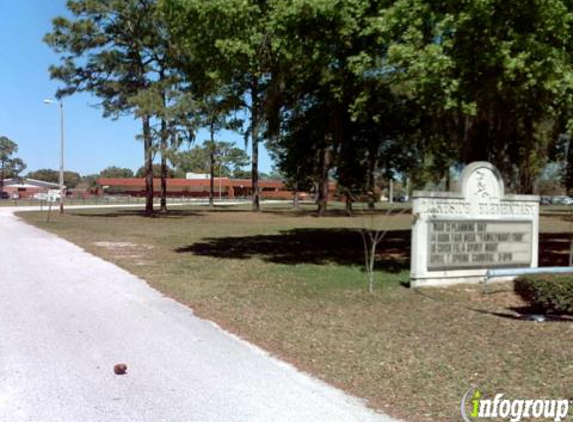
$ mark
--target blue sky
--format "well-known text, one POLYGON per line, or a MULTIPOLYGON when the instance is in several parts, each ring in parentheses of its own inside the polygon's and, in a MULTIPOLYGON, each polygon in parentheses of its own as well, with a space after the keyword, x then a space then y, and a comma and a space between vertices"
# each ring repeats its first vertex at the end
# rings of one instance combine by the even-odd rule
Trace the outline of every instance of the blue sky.
MULTIPOLYGON (((59 110, 57 105, 45 105, 43 99, 53 97, 59 82, 50 80, 47 67, 58 62, 59 57, 42 42, 43 35, 51 29, 51 18, 66 14, 65 0, 0 0, 0 16, 4 17, 0 30, 0 55, 2 59, 0 67, 0 136, 7 136, 19 145, 18 156, 26 162, 28 171, 44 168, 59 168, 59 110)), ((125 117, 116 121, 102 118, 100 109, 96 108, 97 99, 84 93, 63 99, 66 121, 66 169, 77 171, 84 175, 98 172, 108 166, 115 165, 135 170, 143 164, 143 148, 141 142, 135 139, 140 130, 139 122, 130 117, 125 117)), ((260 171, 269 172, 272 163, 264 147, 260 155, 260 171)), ((235 141, 238 147, 244 147, 243 138, 238 134, 226 133, 219 136, 221 140, 235 141)), ((208 135, 200 131, 197 139, 200 144, 208 135)))

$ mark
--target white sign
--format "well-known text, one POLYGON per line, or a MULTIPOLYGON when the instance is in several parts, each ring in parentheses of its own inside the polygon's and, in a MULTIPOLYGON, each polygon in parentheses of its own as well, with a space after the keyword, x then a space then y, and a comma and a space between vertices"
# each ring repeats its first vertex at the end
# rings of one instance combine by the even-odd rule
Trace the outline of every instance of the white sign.
POLYGON ((461 177, 461 192, 431 192, 415 191, 413 195, 413 213, 415 220, 412 230, 411 283, 412 287, 482 281, 487 270, 493 268, 536 267, 538 262, 538 231, 539 197, 530 195, 505 195, 503 181, 497 169, 488 162, 475 162, 465 168, 461 177))
POLYGON ((38 200, 51 202, 55 202, 59 201, 60 195, 60 191, 55 189, 53 189, 48 191, 48 193, 38 193, 34 195, 34 198, 38 200))

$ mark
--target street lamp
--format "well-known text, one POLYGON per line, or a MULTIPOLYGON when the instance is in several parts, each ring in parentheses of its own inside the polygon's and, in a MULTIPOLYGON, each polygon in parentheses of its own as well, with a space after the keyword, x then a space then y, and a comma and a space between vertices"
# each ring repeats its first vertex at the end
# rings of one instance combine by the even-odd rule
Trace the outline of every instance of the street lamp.
POLYGON ((44 103, 48 105, 58 103, 60 110, 60 128, 61 134, 60 157, 59 187, 60 192, 59 205, 60 213, 64 213, 64 141, 65 137, 64 128, 64 112, 63 101, 59 100, 57 102, 51 99, 44 99, 44 103))

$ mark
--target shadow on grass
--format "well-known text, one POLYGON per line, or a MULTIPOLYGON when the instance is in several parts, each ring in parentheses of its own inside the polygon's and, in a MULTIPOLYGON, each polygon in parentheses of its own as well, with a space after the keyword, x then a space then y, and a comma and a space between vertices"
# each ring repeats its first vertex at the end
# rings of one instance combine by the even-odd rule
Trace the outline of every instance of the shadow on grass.
POLYGON ((573 234, 573 233, 540 233, 539 238, 539 267, 556 266, 569 266, 569 258, 570 244, 573 234))
MULTIPOLYGON (((252 211, 250 207, 245 207, 233 205, 220 204, 210 207, 206 204, 196 205, 197 209, 193 210, 169 209, 166 214, 155 211, 154 217, 159 218, 170 218, 194 216, 204 216, 209 213, 218 213, 249 214, 254 216, 258 215, 252 211)), ((81 217, 97 217, 110 218, 132 216, 146 217, 143 209, 116 209, 112 210, 99 212, 85 212, 81 210, 68 211, 68 214, 81 217)), ((317 217, 316 209, 301 208, 297 209, 290 207, 279 207, 275 208, 263 208, 259 213, 287 217, 317 217)), ((390 215, 404 214, 404 208, 407 212, 410 207, 398 207, 392 209, 389 213, 383 209, 357 211, 350 217, 356 217, 358 218, 373 215, 381 216, 390 215)), ((344 209, 333 209, 327 211, 323 217, 348 217, 344 209)))
POLYGON ((478 309, 467 308, 467 309, 478 313, 485 314, 505 319, 520 321, 537 323, 546 322, 565 322, 572 323, 573 319, 567 316, 559 315, 546 315, 533 308, 518 307, 516 308, 510 307, 509 310, 516 313, 497 312, 478 309))
MULTIPOLYGON (((348 216, 344 209, 330 209, 321 217, 353 217, 359 218, 372 215, 381 216, 392 216, 400 214, 408 215, 411 207, 397 207, 391 209, 389 213, 386 209, 377 209, 373 211, 367 210, 360 210, 356 211, 350 216, 348 216)), ((263 206, 259 214, 267 214, 288 217, 317 217, 317 211, 313 208, 297 208, 283 206, 266 208, 263 206)), ((209 213, 228 213, 249 214, 256 215, 249 206, 240 206, 240 209, 235 205, 217 205, 211 208, 206 205, 200 210, 209 213)))
MULTIPOLYGON (((68 215, 72 215, 78 217, 114 218, 129 217, 145 217, 145 211, 137 209, 135 210, 117 210, 101 212, 93 212, 71 211, 67 212, 68 215)), ((155 212, 152 218, 182 218, 191 216, 196 217, 200 217, 204 216, 204 213, 191 210, 170 210, 166 213, 155 212)))
POLYGON ((533 305, 531 306, 518 306, 509 308, 510 310, 519 314, 522 319, 524 318, 526 319, 529 317, 541 315, 549 321, 566 322, 573 322, 573 316, 569 313, 556 313, 546 312, 543 308, 539 307, 533 305))
MULTIPOLYGON (((573 322, 573 317, 566 315, 545 315, 543 311, 538 308, 531 306, 522 306, 508 307, 503 310, 497 311, 475 307, 467 303, 462 303, 435 296, 425 289, 414 289, 415 293, 425 298, 439 303, 443 306, 448 306, 479 314, 510 320, 529 322, 573 322)), ((488 293, 490 296, 492 293, 488 293)))
MULTIPOLYGON (((176 253, 191 253, 196 255, 220 258, 239 259, 247 259, 258 257, 269 262, 285 264, 314 264, 363 265, 364 259, 363 242, 360 234, 357 230, 345 229, 294 229, 281 231, 280 234, 236 237, 208 238, 201 242, 175 249, 176 253)), ((391 272, 398 272, 409 267, 410 249, 410 230, 394 230, 387 233, 384 239, 377 248, 377 256, 376 269, 391 272)))

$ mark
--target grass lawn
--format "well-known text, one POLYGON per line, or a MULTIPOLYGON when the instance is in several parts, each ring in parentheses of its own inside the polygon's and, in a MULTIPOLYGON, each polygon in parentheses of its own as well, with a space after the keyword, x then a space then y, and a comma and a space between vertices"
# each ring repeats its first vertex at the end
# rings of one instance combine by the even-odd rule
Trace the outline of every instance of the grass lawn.
MULTIPOLYGON (((106 196, 104 197, 94 196, 87 198, 75 198, 69 197, 65 199, 65 206, 86 205, 126 205, 145 204, 145 198, 141 197, 117 196, 106 196)), ((48 203, 44 201, 40 201, 32 198, 24 198, 22 199, 4 199, 0 200, 0 207, 5 206, 11 207, 15 206, 38 207, 48 207, 48 203)), ((168 198, 168 203, 183 203, 196 202, 201 200, 206 203, 208 199, 206 198, 199 199, 185 198, 168 198)), ((59 206, 59 201, 57 201, 51 205, 56 208, 59 206)), ((159 200, 156 198, 156 204, 159 204, 159 200)))
MULTIPOLYGON (((265 206, 266 210, 256 216, 245 207, 218 207, 212 211, 199 207, 176 208, 169 215, 146 220, 137 210, 94 210, 68 211, 63 217, 53 213, 52 223, 46 224, 44 215, 38 212, 20 213, 22 218, 63 237, 145 279, 150 285, 193 308, 198 315, 212 320, 303 369, 368 401, 371 406, 410 421, 459 421, 459 401, 469 386, 479 386, 486 394, 503 393, 508 397, 531 398, 573 398, 573 322, 535 323, 513 319, 514 309, 524 305, 506 285, 495 285, 492 293, 484 295, 480 287, 464 285, 448 289, 409 289, 403 285, 408 279, 411 215, 395 214, 383 222, 390 230, 380 249, 374 294, 368 294, 366 278, 361 268, 363 258, 362 241, 357 231, 371 217, 346 217, 340 209, 323 218, 316 218, 308 210, 294 211, 286 206, 265 206)), ((567 209, 553 208, 541 217, 541 263, 566 266, 573 223, 567 209)))
MULTIPOLYGON (((144 203, 144 198, 134 198, 124 197, 126 198, 100 197, 95 196, 87 199, 77 198, 66 198, 65 205, 113 205, 118 203, 121 204, 140 204, 144 203)), ((47 208, 49 204, 47 202, 38 200, 31 198, 23 198, 21 199, 6 199, 0 200, 0 206, 6 206, 10 207, 17 206, 35 207, 40 208, 41 206, 47 208)), ((53 208, 57 208, 59 205, 59 200, 51 204, 53 208)))

